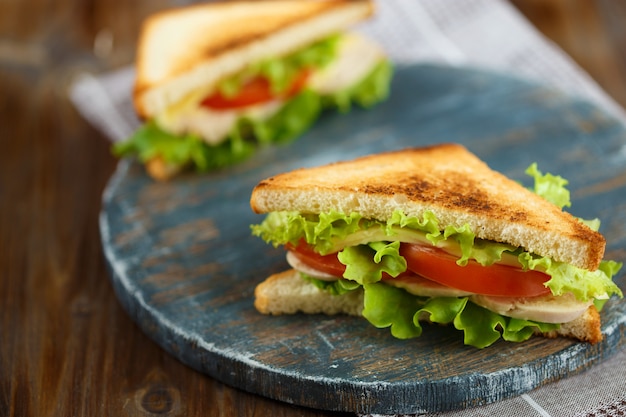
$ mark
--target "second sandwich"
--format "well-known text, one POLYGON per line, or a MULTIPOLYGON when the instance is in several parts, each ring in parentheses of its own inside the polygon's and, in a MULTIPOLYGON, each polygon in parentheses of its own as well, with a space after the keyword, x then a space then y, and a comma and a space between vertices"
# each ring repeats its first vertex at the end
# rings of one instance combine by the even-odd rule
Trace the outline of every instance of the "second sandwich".
POLYGON ((211 3, 169 10, 151 16, 143 25, 138 47, 134 104, 137 114, 145 123, 133 136, 114 147, 117 156, 137 156, 152 177, 163 180, 174 176, 186 168, 201 171, 216 169, 239 162, 251 156, 259 144, 288 142, 305 132, 318 118, 323 109, 333 107, 346 112, 353 104, 368 108, 388 96, 392 68, 382 49, 370 40, 358 34, 345 32, 347 28, 371 16, 374 12, 371 0, 287 1, 264 1, 211 3))

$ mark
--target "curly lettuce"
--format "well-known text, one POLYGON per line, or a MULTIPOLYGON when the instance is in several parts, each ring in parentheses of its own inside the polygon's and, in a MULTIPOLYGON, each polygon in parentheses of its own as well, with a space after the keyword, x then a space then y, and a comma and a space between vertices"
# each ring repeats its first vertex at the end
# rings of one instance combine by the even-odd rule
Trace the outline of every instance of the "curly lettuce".
POLYGON ((389 328, 391 335, 402 340, 422 336, 422 321, 451 326, 464 333, 464 344, 478 348, 486 348, 500 339, 512 342, 521 342, 530 338, 536 330, 546 332, 560 328, 558 324, 538 322, 502 316, 469 301, 469 297, 438 297, 432 298, 416 296, 401 289, 378 282, 361 285, 351 280, 325 281, 308 276, 302 277, 319 288, 334 295, 341 295, 351 291, 360 290, 364 291, 364 307, 361 315, 377 328, 389 328))
POLYGON ((558 324, 543 323, 506 317, 488 310, 469 301, 468 297, 441 297, 431 298, 415 296, 401 289, 380 283, 364 285, 364 308, 362 314, 371 324, 378 328, 389 328, 393 337, 405 339, 421 336, 422 332, 421 322, 426 321, 439 324, 450 325, 464 333, 464 344, 480 348, 487 347, 501 338, 507 341, 518 342, 526 340, 532 336, 535 330, 545 332, 559 328, 558 324))
POLYGON ((362 285, 377 282, 382 279, 383 273, 387 273, 393 277, 396 277, 407 269, 407 262, 399 253, 400 242, 396 241, 391 243, 383 242, 372 242, 366 245, 362 245, 347 247, 337 255, 340 262, 347 266, 343 278, 354 281, 362 285))

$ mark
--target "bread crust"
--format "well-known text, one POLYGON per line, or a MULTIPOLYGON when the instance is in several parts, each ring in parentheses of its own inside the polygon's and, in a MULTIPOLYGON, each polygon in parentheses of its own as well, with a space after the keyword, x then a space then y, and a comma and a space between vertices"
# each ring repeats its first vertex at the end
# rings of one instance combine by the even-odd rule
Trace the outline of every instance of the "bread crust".
POLYGON ((252 62, 270 56, 281 56, 329 35, 370 16, 373 12, 373 2, 369 0, 290 1, 285 0, 241 1, 202 4, 167 10, 153 15, 145 20, 140 33, 136 63, 137 72, 133 98, 138 116, 145 119, 157 114, 198 88, 210 90, 222 78, 240 71, 252 62))
POLYGON ((360 289, 340 296, 334 297, 301 278, 299 273, 293 269, 285 271, 272 275, 255 288, 255 299, 254 306, 262 314, 276 315, 301 313, 310 314, 324 314, 328 315, 345 314, 356 316, 360 316, 363 308, 363 293, 360 289))
POLYGON ((438 218, 442 229, 448 225, 461 226, 467 223, 478 238, 507 243, 533 253, 590 270, 596 270, 604 254, 606 241, 601 234, 589 228, 573 216, 535 194, 516 182, 493 170, 463 146, 456 144, 442 144, 426 147, 397 150, 312 168, 300 169, 277 175, 261 181, 253 190, 250 202, 252 210, 258 213, 295 210, 305 213, 318 213, 334 210, 346 213, 356 212, 367 218, 386 221, 395 210, 400 210, 408 216, 422 217, 425 211, 432 211, 438 218))
POLYGON ((601 330, 601 320, 599 312, 593 304, 585 312, 585 313, 576 319, 570 322, 562 324, 558 329, 544 333, 538 332, 536 333, 549 338, 566 337, 595 344, 603 340, 603 336, 601 330))

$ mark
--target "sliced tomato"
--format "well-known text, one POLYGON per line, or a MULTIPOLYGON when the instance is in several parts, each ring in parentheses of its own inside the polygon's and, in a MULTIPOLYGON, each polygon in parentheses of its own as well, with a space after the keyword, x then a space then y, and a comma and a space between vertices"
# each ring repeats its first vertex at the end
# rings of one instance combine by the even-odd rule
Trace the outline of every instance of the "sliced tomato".
MULTIPOLYGON (((314 251, 313 248, 308 245, 302 240, 297 247, 295 247, 287 243, 286 248, 292 252, 302 263, 318 271, 323 272, 338 277, 342 277, 347 267, 339 261, 336 253, 325 255, 321 255, 314 251)), ((382 279, 389 279, 392 277, 384 271, 383 274, 382 279)))
MULTIPOLYGON (((543 284, 551 278, 547 274, 537 271, 525 271, 520 268, 502 264, 494 264, 490 266, 483 266, 471 260, 464 266, 459 266, 456 262, 457 258, 438 248, 414 244, 403 243, 400 247, 400 253, 407 261, 408 274, 400 274, 405 280, 414 274, 446 286, 478 294, 495 296, 518 297, 530 297, 548 294, 550 290, 543 284)), ((346 267, 337 259, 337 254, 322 255, 318 254, 306 243, 302 242, 297 246, 287 245, 287 249, 291 251, 303 263, 319 271, 339 277, 343 276, 346 267)), ((383 280, 392 278, 384 273, 383 280)))
POLYGON ((342 277, 346 267, 337 259, 337 254, 321 255, 314 251, 310 246, 302 242, 296 247, 289 244, 285 246, 289 250, 302 262, 308 266, 318 271, 326 273, 338 277, 342 277))
POLYGON ((470 259, 465 266, 458 266, 455 257, 438 248, 412 244, 401 244, 400 253, 407 261, 407 268, 415 273, 444 285, 462 290, 485 295, 516 297, 530 297, 551 293, 544 283, 551 278, 547 274, 537 271, 528 271, 512 266, 500 264, 495 264, 485 267, 470 259))
POLYGON ((237 95, 233 97, 227 97, 223 95, 218 91, 214 94, 205 98, 201 103, 202 106, 218 110, 223 110, 241 108, 270 101, 277 98, 287 98, 293 96, 303 89, 311 73, 309 69, 303 69, 294 79, 291 85, 284 91, 278 94, 273 92, 269 80, 263 77, 255 77, 242 86, 237 95))

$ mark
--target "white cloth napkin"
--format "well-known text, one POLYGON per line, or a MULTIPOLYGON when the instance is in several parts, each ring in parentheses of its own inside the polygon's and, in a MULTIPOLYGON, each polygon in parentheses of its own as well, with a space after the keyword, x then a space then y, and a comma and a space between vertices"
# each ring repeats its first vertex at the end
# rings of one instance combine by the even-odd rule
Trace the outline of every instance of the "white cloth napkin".
MULTIPOLYGON (((517 10, 504 0, 378 0, 376 17, 356 28, 381 42, 397 65, 426 62, 458 66, 482 67, 534 80, 561 89, 567 93, 593 102, 626 124, 626 112, 609 97, 571 58, 541 35, 517 10)), ((540 416, 544 417, 621 416, 626 415, 626 350, 622 349, 607 360, 578 375, 558 381, 518 397, 485 406, 453 412, 422 414, 429 417, 484 416, 540 416)), ((79 111, 95 126, 113 141, 124 139, 139 125, 130 102, 134 70, 129 67, 111 73, 96 75, 84 74, 71 86, 70 96, 79 111)))

